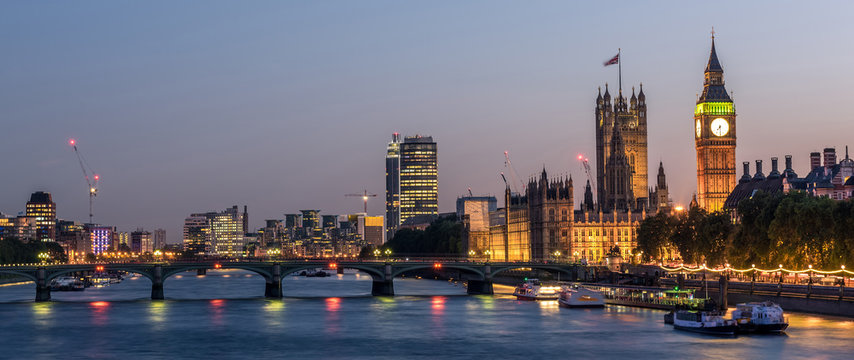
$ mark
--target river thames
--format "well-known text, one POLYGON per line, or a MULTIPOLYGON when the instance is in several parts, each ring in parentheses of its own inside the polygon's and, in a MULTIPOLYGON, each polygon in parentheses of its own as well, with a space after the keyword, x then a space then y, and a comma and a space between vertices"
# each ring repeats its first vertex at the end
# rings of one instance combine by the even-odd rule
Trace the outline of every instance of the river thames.
POLYGON ((560 309, 555 302, 523 302, 510 297, 513 288, 496 285, 495 296, 466 296, 463 284, 437 280, 395 279, 396 297, 370 297, 371 276, 350 273, 323 278, 287 277, 284 281, 285 300, 263 299, 264 279, 245 270, 209 271, 205 277, 188 272, 165 281, 165 301, 150 301, 150 282, 144 277, 127 278, 124 282, 102 288, 90 288, 82 292, 53 292, 53 302, 33 303, 34 284, 0 286, 0 333, 4 345, 0 358, 113 358, 154 359, 196 358, 229 359, 233 358, 348 359, 527 358, 531 359, 562 358, 682 359, 689 358, 728 359, 851 359, 854 355, 854 319, 790 313, 790 327, 786 335, 719 338, 675 331, 661 322, 664 311, 615 306, 598 309, 560 309))

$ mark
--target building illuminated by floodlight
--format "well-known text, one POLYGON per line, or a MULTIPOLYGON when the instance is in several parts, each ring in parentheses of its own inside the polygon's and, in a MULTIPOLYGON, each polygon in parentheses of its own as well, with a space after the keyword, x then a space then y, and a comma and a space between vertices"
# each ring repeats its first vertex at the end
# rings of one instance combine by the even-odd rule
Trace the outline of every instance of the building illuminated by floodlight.
POLYGON ((410 218, 423 215, 438 216, 438 188, 437 165, 437 145, 430 136, 406 136, 400 147, 400 207, 399 212, 400 224, 410 218))
POLYGON ((46 242, 56 240, 56 205, 52 200, 50 193, 38 191, 32 194, 30 199, 26 206, 26 216, 35 219, 36 225, 36 236, 37 240, 46 242))

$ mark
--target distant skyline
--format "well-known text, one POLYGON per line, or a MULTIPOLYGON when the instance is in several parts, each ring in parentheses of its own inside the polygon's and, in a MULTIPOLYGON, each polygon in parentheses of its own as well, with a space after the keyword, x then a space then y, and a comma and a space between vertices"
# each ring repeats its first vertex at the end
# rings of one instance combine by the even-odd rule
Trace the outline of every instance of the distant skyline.
MULTIPOLYGON (((0 197, 0 212, 12 215, 23 210, 32 191, 51 192, 59 218, 86 222, 88 211, 86 185, 67 140, 72 137, 102 179, 94 210, 96 222, 126 230, 166 228, 168 242, 179 242, 182 220, 193 212, 220 211, 234 205, 248 205, 251 229, 300 209, 320 209, 325 215, 362 212, 362 200, 343 196, 363 190, 384 194, 385 149, 393 133, 431 135, 438 144, 439 211, 450 212, 469 186, 475 195, 502 194, 505 149, 523 180, 545 168, 553 175, 572 174, 578 204, 586 178, 576 157, 580 153, 595 161, 594 106, 598 86, 617 94, 617 68, 601 66, 622 47, 623 93, 642 82, 649 107, 649 168, 663 161, 673 202, 686 206, 697 187, 692 115, 710 48, 710 29, 715 26, 717 51, 738 113, 737 177, 741 175, 740 163, 793 155, 796 173, 807 174, 809 152, 835 146, 840 160, 851 141, 852 123, 847 106, 854 94, 851 89, 854 25, 847 18, 854 8, 850 2, 799 3, 718 1, 713 8, 699 2, 597 3, 484 1, 415 3, 390 1, 248 2, 208 1, 201 5, 160 1, 142 3, 84 2, 5 2, 0 5, 0 20, 5 54, 0 60, 0 106, 4 120, 0 140, 5 174, 0 197)), ((369 200, 369 213, 384 214, 382 196, 369 200)))

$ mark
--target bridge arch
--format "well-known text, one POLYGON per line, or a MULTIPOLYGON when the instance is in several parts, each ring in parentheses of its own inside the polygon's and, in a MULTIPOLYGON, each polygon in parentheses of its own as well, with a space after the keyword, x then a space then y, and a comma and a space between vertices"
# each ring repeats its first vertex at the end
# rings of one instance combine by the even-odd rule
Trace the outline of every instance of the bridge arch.
MULTIPOLYGON (((460 264, 460 265, 455 264, 441 263, 443 269, 448 269, 463 270, 468 273, 473 274, 480 278, 476 280, 484 280, 485 276, 484 272, 476 268, 469 266, 460 264)), ((405 267, 398 268, 393 270, 392 274, 392 278, 396 277, 408 271, 431 268, 433 268, 435 264, 429 263, 425 264, 410 265, 405 267)))
POLYGON ((238 269, 250 271, 262 276, 266 280, 272 279, 273 275, 268 271, 252 265, 230 264, 226 263, 219 269, 215 269, 213 265, 209 264, 186 265, 174 266, 163 266, 162 281, 164 281, 168 278, 183 272, 194 270, 205 269, 205 270, 210 269, 220 270, 229 269, 238 269))
POLYGON ((519 264, 517 265, 505 265, 493 266, 494 270, 488 275, 490 279, 494 277, 500 273, 505 271, 523 268, 528 268, 540 270, 545 270, 551 272, 567 274, 567 279, 570 279, 573 275, 572 268, 564 266, 549 265, 545 264, 540 265, 534 264, 519 264))
POLYGON ((22 272, 13 270, 0 270, 0 273, 5 274, 9 274, 24 277, 32 281, 37 281, 37 277, 34 275, 30 274, 26 272, 22 272))
MULTIPOLYGON (((355 269, 369 274, 374 280, 379 281, 385 279, 384 271, 375 266, 348 264, 339 264, 337 266, 344 269, 355 269)), ((283 267, 282 272, 282 280, 287 275, 305 270, 314 269, 324 266, 325 265, 311 264, 313 265, 308 265, 293 267, 283 267)))
MULTIPOLYGON (((152 274, 142 269, 135 268, 133 267, 109 266, 104 270, 122 271, 134 273, 142 275, 147 278, 153 282, 154 280, 152 274)), ((76 272, 85 271, 90 271, 95 269, 62 269, 50 271, 46 277, 46 281, 48 284, 52 280, 60 276, 76 272)))

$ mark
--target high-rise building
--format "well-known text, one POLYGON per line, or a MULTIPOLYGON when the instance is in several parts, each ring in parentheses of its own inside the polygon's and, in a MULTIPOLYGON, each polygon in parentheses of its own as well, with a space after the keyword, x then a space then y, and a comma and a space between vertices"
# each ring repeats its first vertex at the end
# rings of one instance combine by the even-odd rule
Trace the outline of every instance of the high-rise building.
POLYGON ((98 226, 94 226, 89 229, 90 231, 90 237, 92 253, 98 255, 109 250, 114 234, 114 229, 111 227, 98 226))
POLYGON ((165 245, 165 237, 166 231, 163 229, 156 229, 154 232, 153 236, 154 250, 158 250, 162 249, 165 245))
POLYGON ((388 239, 393 238, 395 232, 400 224, 400 172, 401 168, 400 153, 400 137, 399 133, 394 133, 392 141, 388 144, 386 156, 386 200, 385 198, 386 212, 385 216, 387 234, 386 235, 388 239))
POLYGON ((56 241, 56 205, 52 200, 50 193, 38 191, 32 194, 29 201, 26 205, 26 216, 35 219, 36 225, 36 238, 40 241, 56 241))
POLYGON ((211 222, 210 218, 216 213, 202 213, 198 214, 192 214, 184 220, 183 235, 184 250, 197 256, 212 254, 213 252, 210 235, 211 229, 211 222))
POLYGON ((423 136, 418 135, 405 137, 404 142, 400 144, 400 224, 410 218, 423 215, 438 216, 438 188, 437 165, 437 145, 430 136, 423 136))
POLYGON ((636 208, 643 206, 648 194, 648 170, 647 157, 648 151, 647 128, 647 109, 644 92, 641 84, 639 94, 635 95, 633 87, 631 98, 627 101, 620 89, 612 107, 610 94, 606 83, 604 96, 600 92, 596 100, 596 170, 596 202, 601 206, 608 204, 609 183, 607 172, 609 159, 614 151, 612 151, 613 143, 612 138, 616 132, 621 134, 623 150, 618 152, 618 156, 624 156, 630 167, 630 177, 628 181, 632 189, 631 197, 637 202, 629 207, 636 208))
POLYGON ((242 257, 244 253, 245 240, 244 239, 245 231, 243 227, 243 214, 240 213, 236 205, 220 213, 216 213, 211 221, 211 236, 215 254, 219 256, 234 257, 242 257))
POLYGON ((488 247, 490 223, 490 212, 495 212, 497 209, 497 199, 493 196, 467 196, 458 198, 456 204, 457 209, 456 213, 459 220, 463 225, 463 229, 464 243, 466 247, 463 252, 468 253, 472 250, 479 254, 488 247))
POLYGON ((736 139, 736 115, 733 101, 725 89, 724 83, 723 70, 716 53, 713 36, 710 57, 706 67, 703 92, 696 104, 694 120, 695 124, 695 144, 697 155, 697 177, 698 181, 697 196, 699 206, 709 211, 714 211, 722 209, 727 198, 736 185, 736 165, 735 161, 736 139))
POLYGON ((115 232, 115 236, 112 240, 111 247, 114 251, 128 251, 126 250, 121 250, 123 245, 131 249, 130 239, 130 235, 126 232, 115 232))
POLYGON ((151 232, 142 230, 143 229, 138 229, 131 233, 131 248, 133 252, 142 254, 149 253, 154 251, 153 240, 151 232))
POLYGON ((379 247, 385 242, 384 233, 384 218, 381 216, 364 216, 364 224, 362 236, 363 239, 366 244, 375 247, 379 247))

